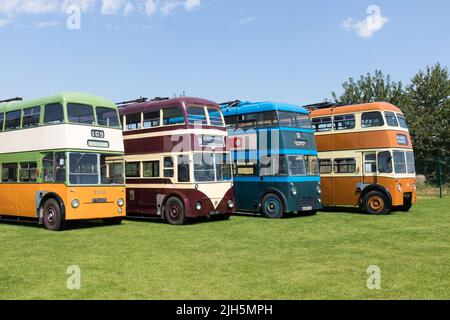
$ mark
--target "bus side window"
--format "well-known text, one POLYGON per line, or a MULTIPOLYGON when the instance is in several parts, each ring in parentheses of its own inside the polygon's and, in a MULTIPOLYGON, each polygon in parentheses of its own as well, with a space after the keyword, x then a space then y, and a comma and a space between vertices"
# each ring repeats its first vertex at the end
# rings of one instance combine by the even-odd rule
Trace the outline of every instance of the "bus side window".
POLYGON ((143 162, 143 174, 144 178, 159 178, 160 176, 160 161, 146 161, 148 162, 143 162))
POLYGON ((41 108, 42 107, 39 106, 35 107, 24 109, 23 114, 23 125, 22 123, 23 128, 28 128, 36 126, 38 126, 40 121, 40 116, 41 108))
POLYGON ((366 154, 365 156, 364 163, 364 172, 367 173, 376 173, 377 171, 377 161, 375 152, 370 154, 366 154))
POLYGON ((64 115, 63 106, 59 103, 52 103, 54 104, 49 104, 44 107, 44 121, 43 119, 44 124, 58 124, 64 122, 64 115))
POLYGON ((165 157, 164 160, 164 177, 167 178, 173 178, 174 176, 174 162, 172 157, 165 157))
POLYGON ((140 162, 127 162, 125 165, 125 176, 129 178, 138 178, 141 176, 140 173, 140 162))
POLYGON ((361 124, 363 128, 368 127, 376 127, 383 126, 384 122, 383 117, 381 112, 376 111, 374 112, 366 112, 362 114, 361 120, 361 124))
POLYGON ((66 180, 66 154, 63 152, 58 152, 56 153, 55 154, 55 178, 56 176, 55 182, 65 182, 66 180))
POLYGON ((178 156, 178 182, 190 182, 189 162, 189 156, 178 156))
POLYGON ((17 171, 18 167, 17 163, 11 163, 9 164, 2 164, 2 182, 17 182, 17 171))
POLYGON ((341 130, 345 130, 354 129, 355 127, 355 115, 351 114, 347 115, 343 115, 335 116, 334 119, 334 130, 340 131, 341 130))
POLYGON ((20 128, 21 116, 21 111, 19 110, 15 111, 7 112, 6 115, 6 121, 5 130, 11 130, 18 129, 20 128))
POLYGON ((53 155, 52 153, 47 155, 43 158, 43 165, 42 163, 43 171, 43 181, 46 182, 54 182, 54 162, 53 155))
POLYGON ((330 159, 321 159, 319 160, 320 174, 331 174, 332 172, 332 160, 330 159))
POLYGON ((160 111, 158 110, 156 111, 145 112, 143 115, 144 119, 143 127, 146 128, 159 127, 160 125, 160 111))
POLYGON ((0 113, 0 131, 3 131, 4 125, 3 127, 4 123, 4 113, 0 113))
POLYGON ((313 128, 315 132, 322 132, 331 131, 332 129, 332 121, 331 117, 324 117, 320 118, 313 118, 312 121, 313 128))
POLYGON ((261 128, 274 127, 279 125, 278 121, 278 117, 275 111, 270 111, 268 112, 263 112, 259 114, 258 123, 258 127, 261 128))
POLYGON ((225 120, 226 126, 229 129, 234 129, 236 128, 237 120, 237 116, 228 116, 224 118, 226 119, 225 120))
POLYGON ((346 158, 342 159, 335 159, 334 162, 334 173, 355 173, 356 171, 356 160, 353 158, 346 158))
POLYGON ((242 129, 246 129, 255 128, 257 124, 257 122, 258 114, 243 114, 245 115, 240 115, 238 116, 238 120, 237 127, 242 129))
POLYGON ((171 107, 173 108, 169 108, 163 109, 163 124, 164 126, 171 125, 184 124, 185 122, 183 113, 181 109, 177 107, 171 107))
POLYGON ((35 162, 27 162, 25 163, 20 163, 19 176, 19 181, 22 182, 36 182, 37 178, 37 163, 35 162))
POLYGON ((141 113, 136 113, 138 114, 130 114, 126 115, 126 130, 134 130, 141 129, 142 127, 141 117, 141 113))

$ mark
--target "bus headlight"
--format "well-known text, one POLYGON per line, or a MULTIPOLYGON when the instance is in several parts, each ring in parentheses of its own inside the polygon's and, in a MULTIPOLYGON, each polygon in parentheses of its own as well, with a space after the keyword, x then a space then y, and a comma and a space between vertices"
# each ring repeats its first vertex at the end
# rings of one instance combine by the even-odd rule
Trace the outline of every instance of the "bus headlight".
POLYGON ((120 214, 123 212, 122 209, 123 208, 118 208, 117 212, 120 214))
POLYGON ((297 190, 295 186, 291 186, 291 192, 293 196, 296 196, 297 194, 297 190))
POLYGON ((123 207, 124 205, 124 200, 121 198, 117 200, 117 204, 119 207, 123 207))
POLYGON ((228 206, 231 210, 234 206, 234 202, 231 200, 229 200, 228 202, 228 206))
POLYGON ((195 206, 196 210, 200 211, 202 209, 202 205, 201 202, 197 202, 195 206))
POLYGON ((317 185, 316 189, 318 194, 321 194, 322 193, 320 185, 321 184, 317 185))
POLYGON ((398 192, 402 192, 402 187, 400 183, 399 184, 398 182, 397 187, 398 192))
POLYGON ((78 199, 74 199, 71 204, 74 209, 75 207, 75 209, 79 207, 80 203, 78 199))

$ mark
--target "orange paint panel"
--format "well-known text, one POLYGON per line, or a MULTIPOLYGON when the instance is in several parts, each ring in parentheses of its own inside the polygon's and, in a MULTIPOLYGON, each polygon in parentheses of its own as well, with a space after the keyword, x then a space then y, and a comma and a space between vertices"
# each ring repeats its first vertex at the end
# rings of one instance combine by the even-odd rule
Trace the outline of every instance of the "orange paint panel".
POLYGON ((119 186, 104 186, 82 187, 68 187, 63 184, 18 184, 0 184, 0 215, 7 215, 23 217, 37 218, 36 203, 37 192, 49 193, 50 192, 57 194, 63 201, 66 211, 66 220, 74 220, 95 219, 125 216, 126 203, 122 208, 122 213, 118 213, 119 206, 117 205, 117 201, 120 197, 125 200, 125 187, 119 186), (76 209, 72 208, 71 203, 73 199, 78 199, 81 205, 76 209), (99 203, 94 202, 99 201, 99 203))
POLYGON ((334 200, 334 204, 339 206, 343 205, 352 206, 359 206, 359 199, 360 193, 356 192, 357 184, 361 182, 361 177, 358 176, 354 177, 333 177, 334 200))

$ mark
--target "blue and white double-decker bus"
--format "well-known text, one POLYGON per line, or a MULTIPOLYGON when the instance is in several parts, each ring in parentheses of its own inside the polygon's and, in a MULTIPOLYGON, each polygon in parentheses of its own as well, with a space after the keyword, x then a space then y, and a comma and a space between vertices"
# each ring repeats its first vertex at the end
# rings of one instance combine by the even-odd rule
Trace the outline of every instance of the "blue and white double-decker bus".
POLYGON ((229 132, 228 144, 232 154, 234 166, 234 185, 238 212, 259 213, 268 218, 281 218, 287 213, 302 212, 308 214, 313 214, 322 207, 317 151, 308 110, 299 106, 285 103, 263 102, 258 103, 235 101, 222 104, 221 106, 229 132))

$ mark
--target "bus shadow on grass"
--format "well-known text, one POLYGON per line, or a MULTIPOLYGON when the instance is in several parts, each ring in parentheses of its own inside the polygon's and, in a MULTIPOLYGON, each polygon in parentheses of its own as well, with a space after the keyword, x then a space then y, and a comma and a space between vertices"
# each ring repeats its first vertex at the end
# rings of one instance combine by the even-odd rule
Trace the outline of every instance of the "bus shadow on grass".
MULTIPOLYGON (((299 213, 288 213, 290 214, 285 214, 282 219, 284 220, 287 219, 303 219, 312 218, 316 215, 311 214, 299 213)), ((248 213, 242 212, 238 212, 240 213, 236 213, 232 216, 249 218, 258 219, 270 220, 271 219, 267 218, 260 214, 248 213)), ((274 219, 272 220, 277 220, 275 219, 274 219)))
MULTIPOLYGON (((79 220, 81 221, 68 221, 65 226, 62 230, 63 232, 94 228, 100 228, 115 227, 104 223, 100 220, 89 220, 85 221, 79 220)), ((45 230, 45 227, 43 225, 39 225, 37 220, 33 219, 22 219, 24 218, 19 219, 6 217, 0 217, 0 225, 8 225, 22 227, 37 229, 41 229, 45 230)))
MULTIPOLYGON (((160 224, 165 225, 169 225, 165 220, 157 217, 135 216, 127 216, 125 220, 123 221, 131 221, 141 223, 160 224)), ((213 223, 223 222, 227 222, 230 220, 215 220, 210 218, 204 217, 203 218, 187 219, 187 220, 184 225, 184 226, 188 226, 204 224, 213 223)), ((231 221, 232 217, 231 215, 230 219, 231 221)))

